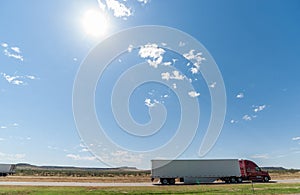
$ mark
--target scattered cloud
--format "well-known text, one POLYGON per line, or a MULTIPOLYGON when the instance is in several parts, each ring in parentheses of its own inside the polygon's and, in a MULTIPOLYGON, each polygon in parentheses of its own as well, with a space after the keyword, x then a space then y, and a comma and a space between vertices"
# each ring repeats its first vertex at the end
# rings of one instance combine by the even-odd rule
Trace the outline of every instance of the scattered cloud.
POLYGON ((163 65, 168 66, 169 66, 173 63, 171 62, 164 62, 163 65))
POLYGON ((267 154, 254 154, 256 155, 252 155, 251 158, 258 159, 269 159, 269 155, 267 154))
POLYGON ((58 150, 59 148, 55 146, 49 146, 51 145, 47 146, 48 149, 53 150, 58 150))
POLYGON ((171 79, 176 80, 182 80, 186 77, 184 75, 180 74, 180 72, 176 70, 174 72, 173 70, 171 74, 168 72, 161 73, 162 80, 173 80, 171 79))
POLYGON ((137 155, 124 150, 119 150, 115 152, 113 152, 112 151, 111 156, 108 157, 110 158, 109 160, 119 164, 122 163, 141 163, 141 161, 144 155, 142 154, 137 154, 137 155))
POLYGON ((16 128, 20 125, 17 123, 11 123, 13 124, 8 124, 2 125, 1 124, 0 129, 15 128, 16 128))
POLYGON ((150 0, 136 0, 139 2, 143 4, 146 4, 150 2, 150 0))
POLYGON ((179 59, 173 58, 172 61, 174 65, 178 60, 179 59))
POLYGON ((24 85, 28 84, 24 81, 27 80, 33 80, 37 79, 36 77, 31 75, 19 76, 17 75, 11 76, 5 73, 1 72, 0 75, 9 83, 15 85, 24 85))
POLYGON ((24 154, 9 154, 0 152, 0 157, 1 161, 18 161, 22 160, 27 156, 24 154))
POLYGON ((199 70, 197 68, 193 67, 189 70, 193 73, 191 74, 195 74, 198 73, 199 70))
MULTIPOLYGON (((98 4, 101 10, 102 9, 104 12, 106 9, 110 11, 110 10, 113 11, 113 15, 118 18, 121 18, 126 19, 133 14, 131 8, 130 8, 124 4, 119 1, 115 0, 98 0, 98 4)), ((123 2, 125 2, 124 0, 123 2)))
POLYGON ((177 87, 176 83, 173 83, 172 85, 174 89, 177 89, 177 87))
POLYGON ((89 152, 90 151, 86 145, 82 143, 79 144, 81 145, 79 145, 81 149, 80 150, 79 152, 89 152))
POLYGON ((188 94, 189 96, 194 98, 195 97, 201 96, 200 95, 200 93, 198 93, 195 91, 192 91, 188 92, 188 94))
POLYGON ((229 121, 231 122, 229 123, 233 124, 238 123, 238 121, 233 119, 229 121))
POLYGON ((236 98, 240 99, 244 98, 244 93, 241 92, 237 94, 236 97, 236 98))
POLYGON ((253 111, 256 112, 256 113, 261 111, 265 109, 266 107, 266 105, 261 105, 257 106, 252 106, 254 107, 253 111))
POLYGON ((191 61, 192 63, 193 61, 193 66, 195 67, 191 68, 191 72, 194 74, 198 73, 200 68, 200 63, 201 65, 202 61, 206 60, 203 56, 202 58, 202 53, 200 52, 196 52, 196 51, 192 49, 188 53, 184 53, 183 55, 186 59, 191 61))
POLYGON ((79 60, 75 57, 74 56, 73 61, 77 61, 79 60))
POLYGON ((94 161, 98 159, 94 156, 83 156, 72 154, 67 154, 66 157, 77 161, 94 161))
POLYGON ((10 52, 8 49, 4 49, 4 55, 5 55, 9 57, 11 57, 17 59, 21 61, 25 61, 24 60, 23 56, 17 53, 18 54, 10 52))
POLYGON ((157 68, 159 64, 161 64, 163 59, 163 55, 165 52, 165 50, 157 46, 159 45, 156 44, 147 44, 143 46, 142 45, 139 51, 139 56, 142 58, 147 58, 147 61, 149 65, 155 68, 157 68))
POLYGON ((8 46, 8 44, 6 43, 1 43, 1 46, 5 48, 9 47, 8 46))
MULTIPOLYGON (((126 4, 128 3, 127 0, 97 0, 99 8, 103 11, 112 11, 114 16, 118 18, 121 18, 125 20, 129 17, 133 15, 133 9, 127 5, 126 4)), ((137 2, 144 6, 150 2, 150 0, 137 0, 137 2)))
POLYGON ((293 139, 291 140, 296 141, 300 140, 300 136, 296 137, 291 138, 293 139))
POLYGON ((252 117, 248 115, 245 115, 241 118, 246 121, 251 121, 252 119, 252 117))
POLYGON ((163 101, 161 102, 155 99, 153 101, 149 98, 146 98, 144 102, 146 106, 150 107, 154 107, 155 105, 159 103, 163 103, 163 101))
POLYGON ((133 45, 129 45, 127 49, 128 52, 132 52, 133 48, 134 48, 133 45))
POLYGON ((154 107, 155 106, 155 102, 151 102, 151 99, 147 98, 147 100, 146 98, 144 102, 146 106, 150 107, 154 107))
POLYGON ((20 48, 18 47, 11 47, 11 50, 17 53, 21 53, 20 48))
POLYGON ((3 51, 4 55, 18 60, 23 61, 24 61, 24 57, 21 54, 21 50, 20 48, 15 46, 11 47, 8 47, 10 46, 6 43, 1 43, 2 48, 3 46, 3 51))
POLYGON ((215 82, 212 83, 208 86, 211 88, 215 88, 217 83, 215 82))
POLYGON ((179 47, 183 47, 187 44, 184 42, 180 41, 179 43, 179 47))
POLYGON ((5 139, 4 138, 0 138, 0 141, 4 141, 5 139))

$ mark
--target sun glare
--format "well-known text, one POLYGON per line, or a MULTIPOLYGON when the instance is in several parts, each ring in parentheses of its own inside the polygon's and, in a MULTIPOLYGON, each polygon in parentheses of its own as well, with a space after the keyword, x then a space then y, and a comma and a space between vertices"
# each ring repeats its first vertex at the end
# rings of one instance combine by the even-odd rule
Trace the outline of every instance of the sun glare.
POLYGON ((84 15, 82 20, 82 24, 84 29, 87 34, 92 36, 97 37, 104 35, 106 32, 108 27, 108 23, 107 19, 105 15, 99 11, 93 10, 88 10, 84 15))

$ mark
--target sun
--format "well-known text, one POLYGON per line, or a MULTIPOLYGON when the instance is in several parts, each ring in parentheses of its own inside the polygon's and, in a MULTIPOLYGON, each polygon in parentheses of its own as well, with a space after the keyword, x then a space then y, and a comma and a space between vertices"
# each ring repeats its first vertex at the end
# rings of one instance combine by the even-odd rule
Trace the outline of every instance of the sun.
POLYGON ((88 36, 89 35, 95 37, 99 37, 105 35, 105 34, 107 31, 108 25, 108 21, 106 16, 100 11, 95 10, 91 9, 91 10, 86 11, 82 19, 82 23, 84 30, 88 36))

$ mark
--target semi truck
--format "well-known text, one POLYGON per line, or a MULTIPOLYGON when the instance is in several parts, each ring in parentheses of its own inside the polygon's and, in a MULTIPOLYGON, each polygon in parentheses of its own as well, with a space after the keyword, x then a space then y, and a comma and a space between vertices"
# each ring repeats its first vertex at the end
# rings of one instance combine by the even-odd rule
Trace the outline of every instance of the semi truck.
POLYGON ((0 176, 6 176, 10 174, 14 174, 15 172, 16 165, 12 164, 0 164, 0 176))
POLYGON ((189 184, 196 183, 210 183, 219 180, 223 181, 226 183, 240 183, 246 180, 251 181, 257 181, 268 182, 271 178, 268 172, 263 170, 253 162, 249 160, 227 159, 208 159, 202 160, 151 160, 151 177, 152 183, 155 179, 159 179, 160 183, 164 185, 174 185, 176 180, 182 182, 189 184))

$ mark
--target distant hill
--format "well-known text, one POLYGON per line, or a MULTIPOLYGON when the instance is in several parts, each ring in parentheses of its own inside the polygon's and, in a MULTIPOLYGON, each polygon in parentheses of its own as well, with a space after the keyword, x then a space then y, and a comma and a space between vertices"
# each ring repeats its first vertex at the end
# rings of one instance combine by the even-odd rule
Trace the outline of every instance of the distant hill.
POLYGON ((66 166, 41 166, 33 165, 25 163, 18 163, 20 164, 16 164, 16 169, 19 170, 54 170, 59 171, 57 170, 62 170, 87 171, 141 171, 135 167, 129 167, 123 166, 125 167, 109 168, 103 168, 85 167, 66 166))
POLYGON ((135 176, 142 175, 146 176, 150 175, 150 171, 148 170, 140 170, 135 167, 131 167, 123 166, 125 167, 107 168, 84 167, 66 166, 41 166, 33 165, 25 163, 18 163, 20 164, 16 164, 16 171, 15 175, 22 176, 62 176, 85 177, 106 177, 123 176, 121 177, 128 176, 135 176))
POLYGON ((288 170, 282 167, 261 167, 261 169, 268 171, 283 171, 288 170))

